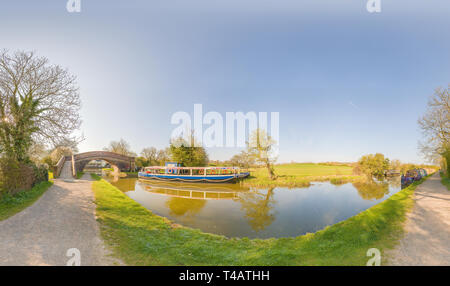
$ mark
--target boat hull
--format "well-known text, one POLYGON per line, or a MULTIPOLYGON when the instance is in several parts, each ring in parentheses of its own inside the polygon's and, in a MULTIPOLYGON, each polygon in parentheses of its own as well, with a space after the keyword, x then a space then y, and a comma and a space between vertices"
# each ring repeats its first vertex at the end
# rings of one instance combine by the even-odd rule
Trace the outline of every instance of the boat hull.
POLYGON ((140 172, 138 174, 139 179, 146 180, 168 181, 181 182, 209 183, 232 183, 238 181, 236 180, 243 177, 234 174, 230 175, 217 175, 201 176, 197 175, 189 176, 178 175, 164 174, 151 174, 140 172))

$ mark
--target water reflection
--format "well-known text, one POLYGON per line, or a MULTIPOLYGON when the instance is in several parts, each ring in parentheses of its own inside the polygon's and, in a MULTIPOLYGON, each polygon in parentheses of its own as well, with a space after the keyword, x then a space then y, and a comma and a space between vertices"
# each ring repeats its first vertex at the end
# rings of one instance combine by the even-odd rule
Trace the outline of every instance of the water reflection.
POLYGON ((119 180, 119 177, 113 177, 107 176, 109 177, 103 177, 107 180, 112 184, 122 191, 124 192, 135 191, 136 179, 125 178, 119 180))
POLYGON ((194 184, 172 183, 166 182, 164 183, 158 182, 138 181, 139 187, 144 189, 149 192, 167 195, 168 196, 195 199, 213 200, 234 199, 238 198, 238 194, 249 190, 249 188, 239 187, 233 184, 228 185, 226 184, 221 185, 215 184, 194 184))
POLYGON ((170 214, 175 216, 194 215, 200 212, 201 210, 205 205, 207 201, 206 200, 194 199, 188 199, 176 197, 172 197, 165 202, 165 204, 170 210, 170 214))
POLYGON ((271 188, 266 191, 262 190, 256 190, 252 192, 241 193, 239 197, 239 201, 241 204, 241 209, 245 211, 245 216, 253 230, 257 232, 262 230, 271 224, 275 219, 274 209, 275 201, 273 197, 273 192, 274 188, 271 188))
POLYGON ((374 181, 359 183, 336 185, 327 182, 313 183, 310 187, 297 189, 277 188, 263 189, 242 187, 238 184, 196 184, 145 182, 132 178, 122 178, 112 183, 127 194, 131 198, 158 215, 165 216, 179 224, 200 229, 206 232, 221 234, 231 237, 244 237, 259 238, 296 236, 315 231, 348 218, 384 200, 401 189, 398 180, 374 181))
POLYGON ((389 184, 386 182, 380 182, 370 181, 368 182, 359 182, 353 183, 353 186, 357 189, 358 193, 363 199, 368 200, 377 200, 381 199, 386 195, 389 193, 389 184))

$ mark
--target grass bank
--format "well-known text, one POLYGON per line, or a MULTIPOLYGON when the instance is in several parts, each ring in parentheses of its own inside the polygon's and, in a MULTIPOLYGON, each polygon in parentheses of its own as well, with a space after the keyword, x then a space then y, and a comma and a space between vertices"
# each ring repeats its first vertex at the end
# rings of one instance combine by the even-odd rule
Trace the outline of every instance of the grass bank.
POLYGON ((121 191, 96 175, 92 175, 95 180, 92 185, 96 201, 98 219, 103 239, 117 257, 129 265, 365 265, 368 259, 366 253, 369 248, 377 248, 383 251, 393 248, 403 232, 403 224, 407 212, 413 204, 412 195, 416 186, 423 181, 416 182, 383 202, 353 217, 317 232, 293 238, 263 239, 231 238, 207 233, 175 224, 166 218, 157 216, 129 198, 121 191))
POLYGON ((443 172, 440 172, 441 180, 442 184, 447 187, 448 190, 450 190, 450 177, 446 176, 443 172))
POLYGON ((329 165, 309 163, 296 163, 292 164, 285 164, 274 166, 275 172, 278 176, 277 180, 271 180, 268 176, 267 168, 262 168, 252 169, 250 177, 242 181, 242 185, 253 187, 286 187, 290 188, 297 187, 308 187, 312 181, 329 181, 334 184, 340 184, 357 181, 361 179, 361 176, 352 175, 352 167, 343 165, 329 165))
POLYGON ((49 181, 47 182, 42 182, 36 185, 30 190, 26 191, 22 191, 14 195, 5 195, 0 198, 0 221, 8 218, 21 211, 32 204, 38 199, 39 199, 44 192, 54 183, 49 181))

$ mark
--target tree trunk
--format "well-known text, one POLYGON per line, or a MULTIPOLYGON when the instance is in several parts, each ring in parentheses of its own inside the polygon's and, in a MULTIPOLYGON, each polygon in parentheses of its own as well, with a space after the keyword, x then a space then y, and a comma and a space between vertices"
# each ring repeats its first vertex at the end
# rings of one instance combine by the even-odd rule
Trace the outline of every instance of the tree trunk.
POLYGON ((277 177, 274 171, 273 166, 269 163, 271 162, 266 162, 266 166, 269 174, 270 179, 273 180, 277 179, 277 177))

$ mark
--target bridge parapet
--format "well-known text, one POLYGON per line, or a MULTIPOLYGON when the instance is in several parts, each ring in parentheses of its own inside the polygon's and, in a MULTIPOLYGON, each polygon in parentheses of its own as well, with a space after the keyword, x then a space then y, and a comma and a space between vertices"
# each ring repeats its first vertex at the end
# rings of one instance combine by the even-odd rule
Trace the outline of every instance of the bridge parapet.
POLYGON ((60 174, 65 162, 66 158, 65 156, 61 156, 60 160, 57 163, 54 167, 53 170, 53 174, 54 178, 60 177, 59 176, 60 174))

